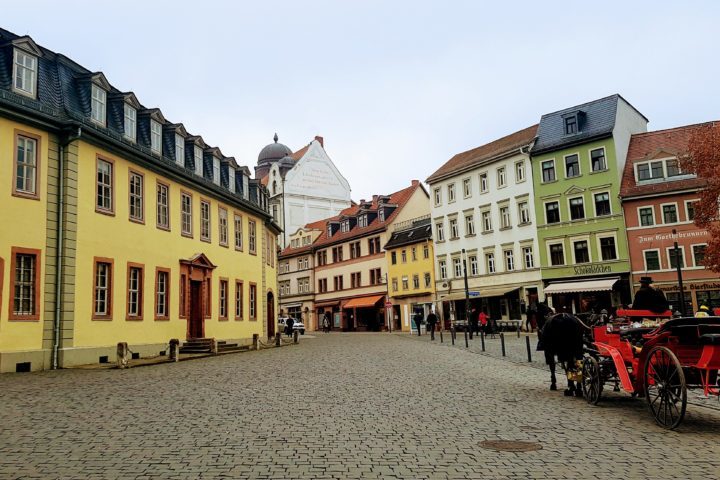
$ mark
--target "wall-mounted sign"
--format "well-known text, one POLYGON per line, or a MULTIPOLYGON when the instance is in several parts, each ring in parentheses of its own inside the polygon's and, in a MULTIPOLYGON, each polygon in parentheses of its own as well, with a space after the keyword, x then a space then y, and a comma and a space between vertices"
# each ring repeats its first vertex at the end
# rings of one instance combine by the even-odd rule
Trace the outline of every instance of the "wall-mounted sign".
POLYGON ((583 275, 605 273, 611 273, 612 271, 611 265, 597 264, 593 264, 589 265, 575 266, 574 271, 575 275, 583 275))
POLYGON ((653 235, 641 236, 637 237, 638 243, 644 243, 661 242, 665 240, 675 241, 676 239, 691 238, 695 238, 707 236, 708 232, 705 230, 691 230, 693 231, 680 232, 675 235, 671 233, 661 233, 653 235))

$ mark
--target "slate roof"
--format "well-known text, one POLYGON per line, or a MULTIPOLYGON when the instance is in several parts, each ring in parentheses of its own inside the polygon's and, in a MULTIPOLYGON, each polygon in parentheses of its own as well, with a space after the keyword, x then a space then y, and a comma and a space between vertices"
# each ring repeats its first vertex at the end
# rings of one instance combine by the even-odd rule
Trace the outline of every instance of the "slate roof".
POLYGON ((449 176, 457 174, 513 152, 518 151, 521 147, 526 147, 531 145, 536 135, 538 124, 532 126, 506 136, 489 143, 455 155, 437 170, 427 178, 426 182, 431 184, 449 176))
POLYGON ((384 247, 385 251, 391 248, 396 248, 401 246, 419 243, 431 240, 432 236, 431 219, 427 218, 413 223, 411 228, 393 232, 390 239, 384 247))
POLYGON ((543 115, 539 124, 536 141, 531 150, 532 154, 536 155, 604 138, 610 137, 615 126, 618 102, 622 101, 634 109, 631 104, 618 94, 610 96, 543 115), (579 132, 571 135, 565 135, 564 117, 575 112, 584 112, 584 117, 581 121, 579 132))
MULTIPOLYGON (((620 196, 627 199, 635 197, 665 193, 669 193, 702 188, 706 184, 705 180, 690 175, 680 176, 673 179, 663 179, 656 181, 642 182, 638 184, 635 179, 635 165, 649 160, 673 157, 681 157, 687 153, 688 143, 693 131, 700 126, 708 124, 695 124, 668 129, 631 135, 626 162, 621 181, 620 196)), ((710 122, 720 128, 720 121, 710 122)))

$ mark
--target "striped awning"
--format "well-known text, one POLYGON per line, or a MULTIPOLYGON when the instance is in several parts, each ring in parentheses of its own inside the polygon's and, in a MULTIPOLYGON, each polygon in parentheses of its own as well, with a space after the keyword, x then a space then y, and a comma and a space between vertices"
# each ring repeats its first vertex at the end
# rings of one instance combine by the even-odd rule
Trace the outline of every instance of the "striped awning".
POLYGON ((613 278, 595 279, 583 281, 563 282, 552 283, 544 288, 544 293, 547 294, 570 293, 604 291, 611 291, 618 278, 613 278))

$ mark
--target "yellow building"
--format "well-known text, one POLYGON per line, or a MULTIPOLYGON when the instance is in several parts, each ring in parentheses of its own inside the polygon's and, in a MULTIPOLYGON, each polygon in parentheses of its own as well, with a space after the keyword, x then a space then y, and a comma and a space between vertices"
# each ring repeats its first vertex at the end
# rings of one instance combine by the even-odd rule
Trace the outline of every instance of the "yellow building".
POLYGON ((0 217, 4 227, 0 236, 0 371, 37 370, 114 360, 117 342, 128 342, 131 351, 143 357, 166 351, 169 339, 211 338, 244 344, 252 342, 253 335, 274 335, 276 302, 276 236, 280 230, 270 217, 266 189, 249 177, 249 170, 185 130, 184 126, 167 121, 159 110, 144 107, 132 93, 121 92, 111 86, 102 73, 92 73, 64 57, 37 46, 32 40, 0 29, 0 78, 12 78, 12 84, 0 83, 0 217))
POLYGON ((434 257, 430 217, 427 215, 422 217, 403 222, 394 226, 392 235, 384 247, 388 266, 388 273, 390 280, 389 292, 390 300, 393 305, 393 317, 395 321, 395 327, 404 331, 410 331, 417 328, 414 322, 415 315, 422 315, 423 319, 431 312, 435 298, 434 257))

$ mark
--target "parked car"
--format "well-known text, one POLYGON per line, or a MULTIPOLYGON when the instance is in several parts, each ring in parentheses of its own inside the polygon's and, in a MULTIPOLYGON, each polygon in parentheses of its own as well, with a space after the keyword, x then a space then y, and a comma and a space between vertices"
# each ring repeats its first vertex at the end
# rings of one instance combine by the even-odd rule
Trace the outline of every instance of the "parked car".
MULTIPOLYGON (((304 324, 301 320, 293 318, 293 331, 298 331, 303 336, 305 332, 305 328, 304 324)), ((284 333, 287 320, 291 317, 280 317, 278 320, 278 331, 284 333)))

